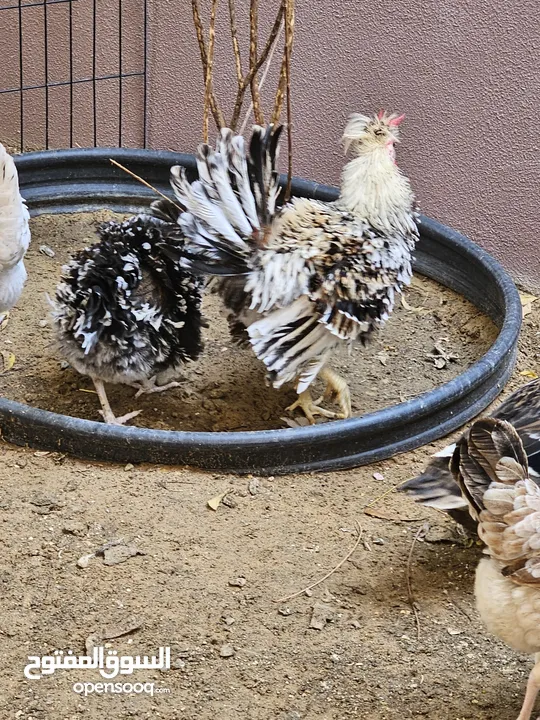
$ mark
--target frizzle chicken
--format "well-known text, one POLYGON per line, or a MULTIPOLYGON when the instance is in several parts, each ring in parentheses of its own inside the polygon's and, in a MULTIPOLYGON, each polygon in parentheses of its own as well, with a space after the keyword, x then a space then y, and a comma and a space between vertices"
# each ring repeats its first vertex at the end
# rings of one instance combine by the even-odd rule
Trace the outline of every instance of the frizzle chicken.
POLYGON ((123 424, 141 412, 132 412, 116 418, 107 399, 104 383, 121 383, 138 388, 137 396, 144 393, 160 392, 179 385, 175 380, 159 385, 155 381, 174 377, 185 361, 195 359, 202 351, 200 310, 202 287, 201 279, 192 275, 162 251, 159 246, 164 241, 181 251, 183 241, 175 218, 169 218, 165 212, 160 218, 141 215, 130 218, 121 223, 113 221, 103 224, 99 229, 100 241, 78 252, 63 269, 63 277, 57 288, 53 314, 53 318, 60 350, 77 371, 92 378, 102 407, 101 413, 106 423, 123 424))
POLYGON ((475 594, 478 610, 488 630, 517 651, 536 655, 536 662, 530 674, 525 697, 518 720, 529 720, 540 688, 540 488, 530 477, 526 451, 518 434, 509 422, 489 418, 473 423, 469 432, 458 442, 451 461, 451 469, 467 503, 472 516, 478 523, 479 538, 485 543, 487 557, 481 560, 476 571, 475 594))
POLYGON ((18 173, 12 158, 0 143, 0 321, 7 316, 20 297, 27 277, 23 259, 30 242, 29 213, 24 201, 19 192, 18 173))
POLYGON ((171 184, 178 200, 185 210, 178 220, 186 237, 186 254, 179 260, 191 271, 225 277, 220 284, 221 294, 233 315, 231 326, 237 336, 246 332, 255 354, 264 363, 274 388, 293 381, 300 398, 290 409, 300 406, 312 423, 316 414, 345 418, 351 415, 351 400, 346 382, 325 366, 337 346, 364 340, 389 317, 397 294, 411 279, 411 254, 418 237, 411 185, 396 165, 394 148, 402 118, 380 112, 374 119, 357 114, 350 117, 343 136, 345 148, 353 157, 344 168, 339 199, 332 203, 297 197, 278 209, 279 186, 276 165, 281 127, 254 127, 247 152, 243 138, 226 129, 221 131, 215 151, 204 143, 197 151, 199 179, 190 185, 182 168, 172 167, 171 184), (318 375, 327 382, 326 397, 338 399, 341 413, 334 413, 320 407, 320 400, 313 402, 309 388, 318 375))

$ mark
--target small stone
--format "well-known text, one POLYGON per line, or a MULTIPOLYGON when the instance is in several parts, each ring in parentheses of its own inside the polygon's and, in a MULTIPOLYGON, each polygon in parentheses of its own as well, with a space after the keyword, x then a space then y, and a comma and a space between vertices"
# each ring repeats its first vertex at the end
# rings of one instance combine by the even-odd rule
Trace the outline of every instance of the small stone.
POLYGON ((229 627, 235 623, 235 618, 231 617, 232 616, 228 616, 223 618, 223 622, 229 627))
POLYGON ((38 322, 40 323, 38 323, 41 328, 44 328, 48 326, 48 321, 45 319, 43 319, 38 322))
POLYGON ((224 645, 220 648, 220 657, 226 658, 231 657, 235 654, 235 651, 232 645, 228 644, 224 645))
POLYGON ((288 607, 283 607, 278 609, 278 613, 283 616, 287 616, 291 615, 292 612, 290 608, 288 607))
POLYGON ((129 463, 125 465, 124 470, 126 472, 132 471, 134 469, 134 465, 130 463, 129 463))
POLYGON ((377 538, 373 540, 373 543, 377 545, 381 545, 381 546, 385 544, 385 540, 382 538, 377 538))
POLYGON ((79 558, 76 563, 78 567, 84 569, 88 567, 90 560, 94 558, 95 554, 94 553, 90 553, 79 558))
POLYGON ((447 628, 447 631, 449 635, 454 636, 459 635, 463 633, 463 631, 458 629, 452 628, 447 628))
POLYGON ((378 481, 382 481, 384 480, 384 476, 382 473, 376 472, 374 473, 373 474, 373 478, 378 481))
POLYGON ((69 368, 70 366, 69 362, 66 360, 62 360, 60 363, 60 368, 61 370, 65 370, 69 368))
POLYGON ((44 255, 48 257, 53 258, 55 257, 55 253, 49 246, 45 245, 41 245, 39 248, 39 252, 44 255))
POLYGON ((232 587, 238 587, 242 588, 246 585, 247 581, 245 577, 240 576, 234 579, 228 581, 228 585, 232 587))
POLYGON ((182 659, 179 658, 173 662, 172 667, 174 669, 181 669, 185 668, 186 664, 182 659))
POLYGON ((260 480, 257 478, 253 478, 249 481, 248 488, 249 492, 253 497, 261 492, 260 480))
POLYGON ((238 504, 233 495, 229 494, 224 497, 221 504, 232 509, 236 508, 238 504))

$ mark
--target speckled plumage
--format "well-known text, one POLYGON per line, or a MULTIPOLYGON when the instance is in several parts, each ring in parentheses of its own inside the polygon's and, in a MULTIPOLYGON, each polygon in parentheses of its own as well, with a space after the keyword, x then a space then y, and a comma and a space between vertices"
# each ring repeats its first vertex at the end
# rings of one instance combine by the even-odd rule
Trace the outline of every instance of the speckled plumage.
POLYGON ((409 184, 395 164, 393 150, 399 119, 381 114, 375 119, 353 115, 343 136, 355 156, 345 168, 340 199, 332 204, 298 197, 278 209, 276 203, 278 191, 275 168, 280 128, 254 128, 248 153, 242 139, 223 129, 215 153, 206 144, 200 147, 197 155, 200 180, 190 185, 180 167, 171 169, 171 182, 177 198, 186 210, 180 221, 187 238, 188 266, 196 271, 236 277, 221 279, 220 291, 233 314, 232 325, 236 337, 241 338, 244 326, 257 357, 265 363, 274 388, 294 380, 298 394, 308 389, 338 344, 364 340, 390 316, 398 291, 411 280, 411 253, 419 236, 409 184))
POLYGON ((22 292, 27 276, 23 259, 30 242, 29 215, 26 205, 19 192, 18 175, 13 159, 0 143, 0 314, 8 312, 17 302, 22 292))
POLYGON ((526 453, 518 433, 510 423, 498 419, 489 418, 474 422, 468 433, 459 440, 452 458, 451 469, 468 503, 470 512, 478 521, 479 536, 485 544, 488 557, 480 562, 476 572, 475 593, 478 610, 489 631, 518 651, 536 655, 536 664, 530 675, 523 707, 518 720, 529 720, 540 684, 540 487, 530 479, 526 453))
POLYGON ((202 282, 161 251, 160 243, 165 239, 181 252, 183 242, 177 224, 140 214, 121 223, 113 221, 103 224, 99 229, 100 241, 78 252, 63 269, 63 277, 57 288, 53 316, 60 350, 76 370, 100 381, 125 384, 146 383, 157 375, 174 373, 187 360, 195 359, 201 351, 201 300, 202 282))
MULTIPOLYGON (((422 473, 400 487, 400 491, 405 492, 418 502, 447 512, 458 522, 471 531, 476 530, 476 521, 471 518, 466 500, 463 496, 451 472, 449 464, 456 446, 452 444, 444 448, 433 456, 422 473)), ((507 421, 512 424, 519 436, 528 456, 529 474, 536 482, 540 482, 540 380, 533 380, 515 391, 498 407, 491 417, 507 421)), ((470 431, 466 431, 463 437, 467 437, 470 431)))

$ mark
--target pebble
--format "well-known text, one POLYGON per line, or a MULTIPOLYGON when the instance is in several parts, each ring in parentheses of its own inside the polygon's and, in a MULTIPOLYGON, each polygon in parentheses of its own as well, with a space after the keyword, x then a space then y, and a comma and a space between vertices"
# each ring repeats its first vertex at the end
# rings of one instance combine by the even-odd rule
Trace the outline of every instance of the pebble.
POLYGON ((132 471, 134 469, 134 465, 130 463, 129 463, 125 465, 124 470, 126 472, 132 471))
POLYGON ((246 578, 242 577, 238 577, 236 578, 228 581, 228 585, 232 587, 243 587, 245 586, 247 582, 246 578))
POLYGON ((232 657, 235 653, 235 651, 232 645, 228 644, 224 645, 220 648, 220 656, 224 658, 232 657))
POLYGON ((377 538, 373 540, 373 543, 377 545, 381 545, 381 546, 385 544, 385 542, 383 538, 377 538))

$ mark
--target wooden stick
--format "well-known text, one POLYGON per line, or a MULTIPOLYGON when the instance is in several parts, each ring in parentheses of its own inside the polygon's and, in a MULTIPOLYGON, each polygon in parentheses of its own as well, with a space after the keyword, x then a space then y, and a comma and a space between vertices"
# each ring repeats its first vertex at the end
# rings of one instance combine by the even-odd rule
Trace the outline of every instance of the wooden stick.
MULTIPOLYGON (((193 19, 200 51, 203 71, 203 75, 205 82, 205 89, 208 66, 208 57, 204 37, 204 32, 198 4, 198 0, 192 0, 192 5, 193 19)), ((226 125, 225 120, 212 89, 210 96, 210 107, 217 127, 220 129, 226 125)))
POLYGON ((323 582, 333 574, 353 555, 361 541, 363 533, 363 529, 357 520, 355 524, 358 537, 353 547, 341 561, 331 570, 325 576, 299 591, 274 601, 277 603, 281 603, 303 594, 307 591, 310 590, 323 582))
POLYGON ((212 88, 212 80, 215 38, 215 25, 218 0, 212 0, 211 13, 209 31, 209 38, 207 58, 205 82, 205 91, 203 117, 203 142, 208 144, 209 134, 209 112, 211 100, 212 88))
MULTIPOLYGON (((257 48, 258 26, 258 0, 250 0, 250 72, 257 66, 257 48)), ((256 72, 253 72, 250 83, 254 113, 256 121, 259 125, 264 125, 264 116, 261 108, 260 95, 256 72)))
POLYGON ((139 176, 137 175, 115 160, 109 157, 110 162, 131 176, 163 198, 172 204, 179 210, 183 213, 184 209, 170 198, 139 176))
POLYGON ((238 85, 239 88, 243 82, 243 75, 240 50, 237 33, 236 18, 235 7, 234 0, 228 0, 229 13, 233 50, 235 59, 235 63, 238 85))
MULTIPOLYGON (((274 54, 279 42, 283 29, 283 24, 281 24, 279 30, 275 43, 273 45, 268 57, 267 63, 259 84, 259 88, 263 87, 265 81, 272 63, 273 58, 274 54)), ((241 126, 239 131, 238 131, 241 136, 244 133, 252 111, 254 106, 252 101, 241 126)))
POLYGON ((286 189, 283 202, 287 202, 291 198, 291 193, 293 162, 292 123, 291 94, 291 87, 290 83, 291 73, 291 59, 294 31, 294 0, 286 0, 285 27, 286 89, 287 121, 288 155, 288 173, 286 189))
POLYGON ((242 84, 238 89, 232 116, 230 127, 233 131, 236 129, 242 108, 243 101, 246 89, 250 87, 252 79, 260 69, 268 57, 272 47, 276 40, 284 14, 284 1, 279 10, 275 21, 266 44, 260 56, 258 57, 254 68, 250 68, 244 79, 242 84))

